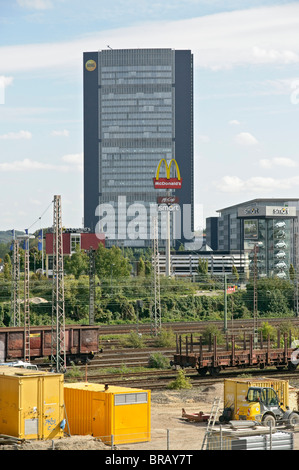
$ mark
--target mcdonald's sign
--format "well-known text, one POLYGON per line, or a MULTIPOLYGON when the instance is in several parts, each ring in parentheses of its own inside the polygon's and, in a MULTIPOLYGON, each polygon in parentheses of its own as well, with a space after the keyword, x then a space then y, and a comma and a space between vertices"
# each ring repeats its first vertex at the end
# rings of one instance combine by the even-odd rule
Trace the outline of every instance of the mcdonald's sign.
POLYGON ((175 159, 171 159, 169 166, 165 158, 161 159, 157 167, 156 174, 154 178, 153 177, 154 187, 156 189, 180 189, 182 185, 182 179, 180 175, 180 171, 177 163, 175 159), (175 178, 171 178, 170 176, 170 172, 172 164, 173 163, 174 163, 176 167, 176 171, 177 177, 175 178), (163 162, 165 164, 166 174, 166 179, 165 177, 161 178, 159 177, 160 173, 160 169, 163 162))

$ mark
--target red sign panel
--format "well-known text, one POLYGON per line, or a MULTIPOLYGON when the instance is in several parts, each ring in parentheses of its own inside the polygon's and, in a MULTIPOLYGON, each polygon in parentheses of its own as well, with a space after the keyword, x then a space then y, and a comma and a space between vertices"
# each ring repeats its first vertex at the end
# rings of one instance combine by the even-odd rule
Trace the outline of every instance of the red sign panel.
POLYGON ((160 196, 156 198, 158 199, 157 200, 158 204, 172 204, 177 203, 179 202, 179 198, 176 196, 160 196))
POLYGON ((179 180, 178 178, 168 178, 170 179, 164 178, 159 178, 157 181, 156 178, 153 178, 154 184, 154 188, 157 189, 180 189, 182 186, 182 179, 179 180))

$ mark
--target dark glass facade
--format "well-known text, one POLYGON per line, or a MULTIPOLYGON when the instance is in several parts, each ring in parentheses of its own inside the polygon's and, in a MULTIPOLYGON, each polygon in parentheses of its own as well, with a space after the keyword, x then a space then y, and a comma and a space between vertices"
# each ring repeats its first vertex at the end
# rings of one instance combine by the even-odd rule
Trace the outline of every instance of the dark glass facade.
MULTIPOLYGON (((149 49, 109 50, 84 53, 84 225, 92 230, 99 229, 99 219, 96 209, 99 205, 111 205, 115 211, 105 217, 105 224, 109 223, 109 217, 114 218, 115 236, 107 240, 107 245, 118 243, 130 246, 147 246, 151 243, 150 230, 151 205, 156 204, 157 196, 165 195, 166 191, 153 189, 153 181, 159 161, 163 158, 169 162, 173 157, 177 161, 183 181, 182 190, 171 190, 170 194, 178 196, 180 207, 184 204, 190 206, 191 222, 191 230, 193 230, 193 58, 190 51, 177 51, 170 49, 149 49), (133 241, 128 235, 126 228, 135 213, 136 205, 130 212, 129 207, 133 204, 142 205, 147 214, 147 225, 133 241), (119 198, 125 203, 121 210, 129 213, 125 217, 120 213, 119 198)), ((184 231, 182 227, 180 241, 184 241, 184 231)))

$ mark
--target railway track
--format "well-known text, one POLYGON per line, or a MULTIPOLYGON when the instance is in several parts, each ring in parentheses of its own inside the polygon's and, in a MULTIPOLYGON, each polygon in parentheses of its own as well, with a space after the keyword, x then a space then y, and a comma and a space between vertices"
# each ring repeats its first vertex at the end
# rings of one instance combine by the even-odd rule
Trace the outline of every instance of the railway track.
MULTIPOLYGON (((134 372, 131 371, 126 373, 123 372, 110 374, 108 373, 104 374, 92 373, 90 370, 87 376, 88 383, 90 382, 134 388, 149 389, 153 391, 168 389, 169 384, 177 378, 177 371, 172 369, 168 370, 149 370, 134 372)), ((270 377, 288 380, 292 383, 299 382, 299 371, 290 372, 288 371, 281 371, 271 368, 262 370, 256 369, 235 369, 222 372, 216 377, 200 377, 197 372, 192 369, 185 369, 185 374, 193 388, 205 387, 214 385, 217 383, 221 383, 227 378, 235 378, 241 375, 246 375, 254 377, 270 377)), ((86 380, 86 376, 82 376, 79 381, 86 380)), ((65 381, 72 381, 70 378, 65 381)))
MULTIPOLYGON (((179 334, 201 332, 208 326, 213 325, 219 328, 219 330, 223 330, 224 322, 222 321, 196 321, 192 322, 176 322, 162 323, 162 328, 170 329, 179 334)), ((130 323, 132 324, 118 325, 102 325, 100 334, 102 338, 108 335, 125 334, 129 333, 132 331, 137 331, 137 324, 130 323)), ((237 334, 246 330, 253 330, 253 319, 237 319, 233 320, 228 320, 227 325, 229 333, 237 334)), ((266 322, 275 327, 277 327, 282 323, 291 322, 294 327, 299 327, 299 318, 295 317, 282 317, 278 318, 259 318, 259 323, 266 322)), ((138 324, 138 331, 142 334, 151 334, 151 324, 138 324)))
MULTIPOLYGON (((171 348, 165 348, 155 347, 153 338, 144 338, 146 346, 141 349, 123 348, 119 339, 108 338, 108 335, 122 335, 136 329, 136 325, 106 325, 102 327, 100 336, 103 353, 97 354, 89 365, 76 365, 80 373, 80 378, 65 379, 69 381, 84 380, 100 383, 105 383, 122 386, 155 390, 161 390, 166 389, 170 382, 176 378, 177 374, 176 370, 171 369, 163 370, 155 370, 148 368, 148 360, 150 355, 157 352, 161 353, 171 361, 176 350, 175 346, 171 348), (138 371, 141 367, 146 370, 138 371)), ((222 381, 227 377, 236 377, 242 374, 270 376, 295 379, 297 375, 299 381, 299 370, 291 373, 287 371, 283 372, 275 369, 269 370, 237 369, 221 371, 218 377, 200 377, 195 369, 184 369, 193 387, 208 386, 222 381)), ((208 325, 215 324, 219 329, 223 328, 223 322, 194 322, 163 324, 163 328, 171 328, 176 334, 200 333, 208 325)), ((237 335, 239 331, 252 330, 252 320, 235 320, 233 333, 237 335)), ((282 321, 286 322, 292 320, 293 325, 299 326, 299 319, 293 318, 276 319, 266 319, 267 322, 274 326, 278 326, 282 321)), ((138 331, 144 335, 151 334, 150 325, 138 325, 138 331)), ((41 364, 41 368, 47 368, 47 364, 41 364)))

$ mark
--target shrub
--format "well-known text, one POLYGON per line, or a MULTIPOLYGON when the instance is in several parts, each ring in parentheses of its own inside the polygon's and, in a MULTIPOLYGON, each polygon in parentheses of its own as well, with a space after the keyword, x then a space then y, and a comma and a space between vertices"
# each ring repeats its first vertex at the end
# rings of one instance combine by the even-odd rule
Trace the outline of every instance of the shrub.
POLYGON ((185 376, 185 372, 182 370, 180 370, 179 369, 177 378, 173 381, 166 387, 169 389, 188 389, 192 388, 192 384, 190 383, 190 379, 185 376))
POLYGON ((203 332, 203 344, 209 344, 210 336, 211 335, 212 341, 213 343, 213 337, 216 336, 217 340, 217 344, 223 344, 224 340, 224 338, 220 330, 214 325, 210 325, 206 327, 203 332))
POLYGON ((123 337, 121 340, 121 344, 123 347, 134 348, 142 348, 145 346, 141 335, 136 332, 132 331, 131 331, 128 336, 123 337))
POLYGON ((149 356, 149 360, 148 363, 150 368, 165 369, 169 368, 170 366, 170 364, 168 358, 161 353, 159 352, 155 352, 157 353, 153 353, 149 356))
POLYGON ((268 335, 269 336, 271 341, 275 340, 277 336, 276 328, 271 325, 267 322, 262 322, 262 324, 259 330, 262 334, 263 339, 266 340, 268 339, 268 335))
POLYGON ((176 337, 173 331, 174 330, 166 329, 161 329, 161 330, 158 336, 156 337, 155 342, 155 346, 158 347, 174 347, 176 343, 176 337))

